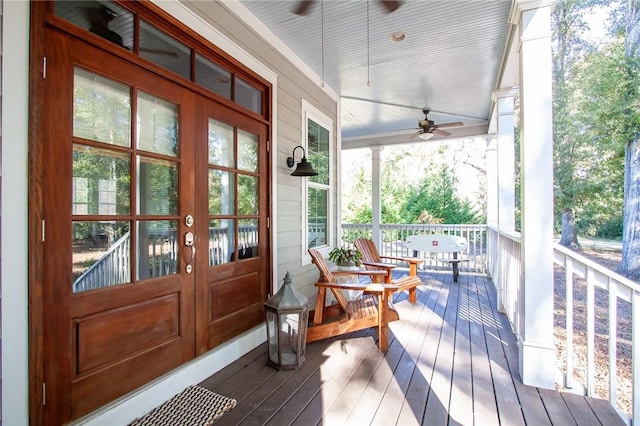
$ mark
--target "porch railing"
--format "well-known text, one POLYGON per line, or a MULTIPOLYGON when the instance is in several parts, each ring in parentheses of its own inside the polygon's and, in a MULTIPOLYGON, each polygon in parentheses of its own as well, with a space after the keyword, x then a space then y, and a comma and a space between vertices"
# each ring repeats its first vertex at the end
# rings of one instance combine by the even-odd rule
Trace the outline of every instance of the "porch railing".
MULTIPOLYGON (((381 229, 381 241, 380 254, 388 256, 413 256, 417 254, 405 246, 405 241, 408 236, 416 234, 433 233, 439 233, 464 237, 468 242, 468 251, 462 254, 470 260, 460 263, 460 271, 479 273, 486 273, 487 235, 487 225, 457 225, 425 224, 382 224, 381 229)), ((342 223, 341 243, 350 245, 357 237, 372 238, 372 224, 352 224, 342 223)), ((434 270, 446 270, 451 268, 448 263, 435 260, 425 256, 424 267, 434 270)), ((418 256, 424 256, 424 253, 417 253, 418 256)))
POLYGON ((87 269, 77 278, 73 284, 73 291, 74 293, 107 287, 130 281, 130 232, 126 232, 123 236, 118 239, 104 254, 101 258, 87 269))
MULTIPOLYGON (((557 243, 554 247, 554 260, 556 267, 556 282, 554 294, 554 333, 559 355, 558 364, 564 381, 559 386, 590 396, 597 396, 608 400, 629 424, 640 424, 633 419, 640 419, 640 356, 637 352, 640 336, 640 285, 557 243)), ((488 230, 488 271, 497 289, 499 310, 507 315, 515 333, 521 330, 521 313, 519 309, 520 279, 520 235, 516 233, 499 233, 493 229, 488 230)))
MULTIPOLYGON (((73 283, 73 292, 75 293, 108 287, 131 282, 131 237, 129 231, 120 238, 92 265, 83 272, 73 283)), ((148 263, 149 272, 146 278, 176 274, 179 245, 176 229, 172 229, 153 234, 149 234, 146 240, 149 256, 143 260, 148 263)), ((232 261, 234 252, 233 229, 226 227, 209 227, 209 265, 214 266, 232 261)), ((254 226, 239 226, 238 231, 238 244, 240 250, 254 247, 258 245, 258 228, 254 226)))

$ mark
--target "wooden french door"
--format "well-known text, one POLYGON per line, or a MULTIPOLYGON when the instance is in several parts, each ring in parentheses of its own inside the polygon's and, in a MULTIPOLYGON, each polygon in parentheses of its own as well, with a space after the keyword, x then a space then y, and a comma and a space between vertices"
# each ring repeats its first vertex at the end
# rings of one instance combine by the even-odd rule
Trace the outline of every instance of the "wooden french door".
POLYGON ((267 150, 267 128, 265 124, 211 101, 203 100, 204 104, 199 110, 198 131, 200 143, 196 145, 196 203, 201 209, 199 213, 198 235, 208 236, 199 240, 198 253, 204 253, 198 256, 197 302, 198 354, 202 353, 264 321, 263 305, 270 287, 270 245, 268 233, 269 189, 269 168, 267 150))
POLYGON ((43 154, 42 203, 43 273, 41 334, 31 341, 42 341, 44 423, 61 424, 81 416, 141 386, 263 321, 262 307, 269 284, 267 125, 147 70, 54 30, 46 30, 47 58, 41 149, 43 154))

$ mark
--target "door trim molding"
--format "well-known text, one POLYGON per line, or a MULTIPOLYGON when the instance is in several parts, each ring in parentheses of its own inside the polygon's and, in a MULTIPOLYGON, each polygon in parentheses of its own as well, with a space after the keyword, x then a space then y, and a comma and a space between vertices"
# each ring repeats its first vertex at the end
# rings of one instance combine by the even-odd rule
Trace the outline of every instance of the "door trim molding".
POLYGON ((29 233, 28 228, 28 139, 29 62, 30 2, 0 1, 3 7, 2 26, 2 39, 12 41, 4 45, 2 56, 2 160, 1 203, 2 267, 0 274, 2 297, 2 418, 5 424, 29 424, 28 397, 29 382, 28 343, 28 258, 27 254, 29 233))

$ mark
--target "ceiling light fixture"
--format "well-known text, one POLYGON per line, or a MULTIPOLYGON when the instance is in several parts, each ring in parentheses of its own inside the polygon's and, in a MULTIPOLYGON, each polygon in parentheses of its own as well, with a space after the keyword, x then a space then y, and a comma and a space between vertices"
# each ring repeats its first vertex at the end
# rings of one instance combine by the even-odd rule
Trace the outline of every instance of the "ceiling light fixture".
POLYGON ((430 132, 424 132, 419 134, 419 138, 426 141, 432 139, 434 136, 434 134, 430 132))
POLYGON ((406 33, 402 31, 397 31, 399 32, 395 32, 390 35, 390 40, 393 42, 397 43, 402 41, 406 39, 406 33))

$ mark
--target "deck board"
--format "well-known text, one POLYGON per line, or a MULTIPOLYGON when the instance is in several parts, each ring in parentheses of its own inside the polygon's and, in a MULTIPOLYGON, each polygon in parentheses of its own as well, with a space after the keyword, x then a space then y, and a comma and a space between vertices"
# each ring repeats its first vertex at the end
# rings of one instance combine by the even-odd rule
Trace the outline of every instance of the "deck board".
MULTIPOLYGON (((496 402, 491 369, 491 361, 488 355, 486 338, 487 334, 485 330, 484 321, 482 315, 479 290, 471 291, 467 289, 469 300, 470 328, 471 352, 471 359, 473 371, 472 375, 473 381, 473 412, 475 423, 499 424, 496 402)), ((477 282, 475 288, 478 289, 477 282)))
POLYGON ((377 346, 378 331, 373 328, 311 343, 307 347, 305 364, 296 371, 277 371, 267 365, 266 344, 261 345, 201 383, 206 388, 237 399, 237 406, 216 422, 216 426, 235 425, 336 425, 340 424, 417 425, 567 425, 624 424, 609 402, 525 386, 520 382, 516 340, 505 317, 497 312, 495 288, 489 278, 461 273, 459 283, 453 283, 451 272, 420 272, 424 283, 418 290, 417 304, 409 304, 406 293, 397 294, 394 301, 401 320, 390 323, 389 352, 380 353, 377 346))

